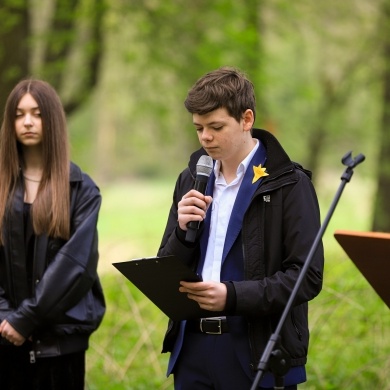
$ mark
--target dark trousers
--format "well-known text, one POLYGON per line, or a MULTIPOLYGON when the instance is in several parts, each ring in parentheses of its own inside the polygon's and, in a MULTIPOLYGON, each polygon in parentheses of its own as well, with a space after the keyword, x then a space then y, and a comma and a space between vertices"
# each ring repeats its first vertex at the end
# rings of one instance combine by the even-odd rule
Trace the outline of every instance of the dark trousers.
MULTIPOLYGON (((183 346, 173 372, 174 376, 174 386, 175 390, 236 390, 238 389, 249 390, 253 383, 254 377, 250 378, 243 369, 240 362, 237 357, 232 344, 230 335, 228 333, 220 335, 208 335, 197 333, 186 332, 183 346)), ((285 390, 297 390, 297 385, 285 386, 285 390)))
POLYGON ((53 357, 37 358, 35 363, 30 363, 30 349, 28 343, 20 347, 10 346, 0 346, 0 388, 6 390, 84 390, 85 372, 85 351, 76 353, 53 357))

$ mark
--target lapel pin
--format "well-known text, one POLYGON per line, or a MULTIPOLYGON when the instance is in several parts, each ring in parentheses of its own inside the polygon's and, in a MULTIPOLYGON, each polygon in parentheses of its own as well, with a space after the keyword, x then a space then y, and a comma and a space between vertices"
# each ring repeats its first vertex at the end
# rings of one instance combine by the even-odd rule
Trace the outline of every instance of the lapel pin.
POLYGON ((253 166, 254 176, 252 181, 252 185, 253 184, 258 181, 261 177, 267 176, 270 174, 266 173, 266 168, 261 166, 261 164, 258 165, 260 166, 253 166))

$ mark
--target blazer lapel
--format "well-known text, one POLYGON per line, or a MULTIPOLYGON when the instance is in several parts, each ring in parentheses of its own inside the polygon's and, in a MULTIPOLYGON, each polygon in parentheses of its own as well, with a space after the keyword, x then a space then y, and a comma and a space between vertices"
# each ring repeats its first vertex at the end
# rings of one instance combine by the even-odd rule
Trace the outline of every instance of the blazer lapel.
MULTIPOLYGON (((197 267, 197 271, 200 275, 203 268, 205 258, 207 249, 209 234, 210 227, 211 211, 211 207, 208 208, 204 222, 203 231, 200 240, 200 249, 201 253, 200 260, 197 267)), ((214 187, 215 179, 214 169, 208 179, 208 183, 206 189, 205 195, 212 196, 214 187)))
POLYGON ((254 175, 253 166, 257 166, 260 164, 264 167, 266 160, 266 148, 260 143, 259 147, 252 159, 246 171, 235 201, 229 222, 223 251, 222 262, 224 261, 232 246, 240 233, 244 216, 255 192, 260 185, 263 179, 261 177, 259 180, 252 184, 252 180, 254 175))

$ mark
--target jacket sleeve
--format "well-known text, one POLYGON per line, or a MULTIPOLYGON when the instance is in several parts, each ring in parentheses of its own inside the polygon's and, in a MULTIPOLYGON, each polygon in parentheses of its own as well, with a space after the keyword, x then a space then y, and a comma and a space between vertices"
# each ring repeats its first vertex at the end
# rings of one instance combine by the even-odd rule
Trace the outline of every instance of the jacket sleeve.
POLYGON ((18 332, 27 337, 37 328, 48 322, 53 324, 58 317, 63 318, 64 313, 80 301, 91 288, 97 278, 98 248, 97 223, 101 202, 101 196, 97 188, 89 177, 85 175, 83 181, 79 183, 80 187, 77 192, 75 208, 72 213, 71 227, 72 231, 70 239, 60 248, 47 268, 36 286, 35 297, 24 300, 13 314, 9 315, 7 319, 18 332))
POLYGON ((0 322, 6 318, 7 318, 8 315, 14 311, 11 306, 8 299, 7 300, 6 295, 4 290, 0 285, 0 322))
POLYGON ((180 229, 177 221, 178 217, 178 204, 182 197, 184 195, 192 188, 193 182, 187 168, 181 174, 177 180, 174 192, 172 205, 170 209, 166 226, 158 252, 158 256, 176 255, 177 256, 189 265, 193 264, 199 253, 199 245, 197 241, 194 243, 189 243, 185 241, 186 232, 180 229))

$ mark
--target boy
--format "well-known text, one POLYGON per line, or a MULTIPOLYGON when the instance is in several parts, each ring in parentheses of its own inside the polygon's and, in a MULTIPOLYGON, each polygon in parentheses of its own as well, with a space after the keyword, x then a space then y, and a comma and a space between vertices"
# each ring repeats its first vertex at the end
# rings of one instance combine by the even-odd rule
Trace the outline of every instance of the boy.
MULTIPOLYGON (((310 173, 291 160, 273 135, 264 130, 253 129, 255 118, 255 97, 252 83, 237 69, 221 68, 207 74, 198 80, 189 92, 184 105, 191 114, 202 148, 191 155, 189 165, 179 176, 174 192, 174 198, 158 255, 176 255, 202 274, 203 281, 195 283, 181 282, 180 291, 210 312, 209 318, 176 322, 170 321, 162 352, 171 352, 167 375, 173 373, 175 390, 221 389, 226 390, 249 389, 253 382, 259 360, 291 294, 302 267, 320 226, 318 201, 310 179, 310 173), (193 189, 197 160, 206 153, 214 160, 214 168, 209 178, 205 195, 193 189), (194 243, 186 241, 187 224, 191 221, 202 221, 194 243)), ((309 339, 308 322, 308 301, 314 298, 322 289, 323 261, 323 248, 319 247, 281 333, 281 344, 291 359, 291 367, 284 379, 285 389, 297 389, 297 384, 306 381, 305 367, 309 339)), ((275 384, 272 373, 265 373, 259 388, 273 388, 275 384)))

